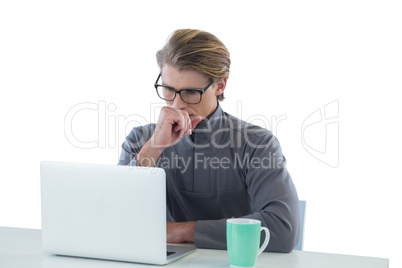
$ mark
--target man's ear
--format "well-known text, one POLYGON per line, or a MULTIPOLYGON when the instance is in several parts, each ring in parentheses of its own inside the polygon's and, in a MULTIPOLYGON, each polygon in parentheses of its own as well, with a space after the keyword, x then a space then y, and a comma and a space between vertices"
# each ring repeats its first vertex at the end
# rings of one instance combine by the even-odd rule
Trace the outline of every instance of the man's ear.
POLYGON ((224 91, 226 87, 227 79, 226 77, 221 77, 216 83, 217 87, 215 93, 216 96, 221 95, 224 91))

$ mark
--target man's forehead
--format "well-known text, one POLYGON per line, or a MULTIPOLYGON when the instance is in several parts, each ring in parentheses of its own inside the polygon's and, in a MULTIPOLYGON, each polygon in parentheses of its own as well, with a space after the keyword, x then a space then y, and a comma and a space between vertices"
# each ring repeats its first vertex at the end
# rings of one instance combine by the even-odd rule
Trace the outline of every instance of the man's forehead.
POLYGON ((192 70, 188 70, 180 71, 170 65, 164 65, 161 71, 161 76, 163 84, 174 87, 183 88, 187 87, 192 88, 196 87, 199 88, 203 88, 208 81, 208 79, 202 74, 198 72, 192 70))

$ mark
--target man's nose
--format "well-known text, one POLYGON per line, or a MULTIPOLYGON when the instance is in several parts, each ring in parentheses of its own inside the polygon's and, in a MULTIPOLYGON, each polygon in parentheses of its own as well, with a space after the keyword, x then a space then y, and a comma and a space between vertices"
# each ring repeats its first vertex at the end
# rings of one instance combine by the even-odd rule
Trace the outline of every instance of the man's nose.
POLYGON ((179 94, 178 93, 173 101, 172 107, 177 109, 181 109, 186 107, 187 105, 188 104, 184 102, 179 94))

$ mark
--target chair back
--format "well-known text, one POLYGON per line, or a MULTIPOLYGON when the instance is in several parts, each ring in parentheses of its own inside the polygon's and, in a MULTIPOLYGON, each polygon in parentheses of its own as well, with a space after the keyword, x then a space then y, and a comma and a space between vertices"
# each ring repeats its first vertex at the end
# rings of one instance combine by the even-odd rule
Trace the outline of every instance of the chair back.
POLYGON ((304 225, 304 221, 306 205, 306 201, 301 200, 299 201, 300 215, 300 232, 299 241, 295 248, 293 249, 298 250, 302 250, 303 248, 303 241, 304 225))

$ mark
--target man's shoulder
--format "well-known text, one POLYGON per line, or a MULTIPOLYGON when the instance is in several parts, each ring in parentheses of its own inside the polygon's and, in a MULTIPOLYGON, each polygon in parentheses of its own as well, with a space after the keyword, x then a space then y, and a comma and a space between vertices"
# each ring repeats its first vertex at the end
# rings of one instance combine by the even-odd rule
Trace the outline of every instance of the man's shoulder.
POLYGON ((151 123, 149 124, 138 126, 133 128, 132 131, 153 131, 155 128, 156 124, 155 123, 151 123))
POLYGON ((256 138, 269 138, 273 136, 272 132, 268 129, 248 122, 238 118, 232 115, 225 112, 224 111, 224 115, 228 123, 230 128, 234 131, 240 132, 240 133, 248 136, 252 136, 256 138))
POLYGON ((241 144, 254 151, 255 149, 262 150, 261 152, 265 150, 275 151, 280 150, 280 144, 277 138, 269 129, 247 122, 229 114, 225 113, 227 120, 231 124, 230 129, 234 132, 238 133, 238 135, 234 134, 232 137, 236 139, 240 139, 237 144, 241 144))
POLYGON ((156 124, 152 123, 151 124, 143 125, 135 127, 132 129, 128 136, 129 139, 131 140, 148 139, 151 137, 155 129, 156 124))

